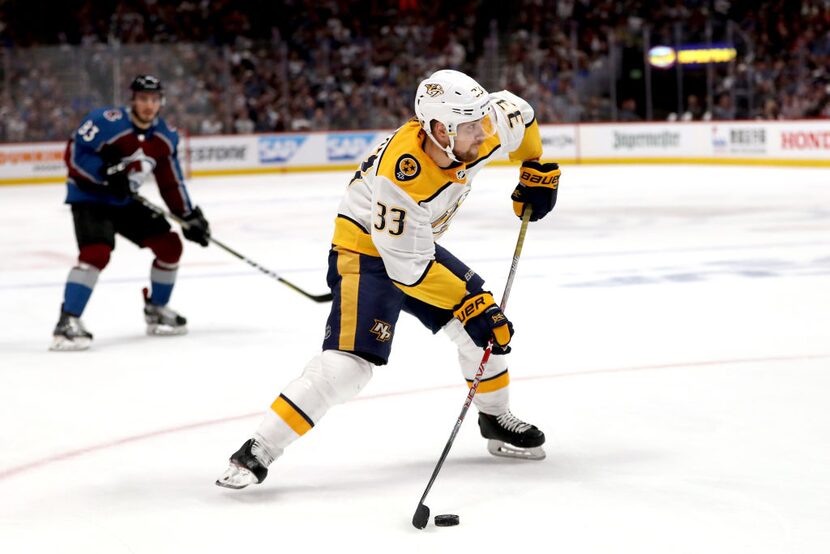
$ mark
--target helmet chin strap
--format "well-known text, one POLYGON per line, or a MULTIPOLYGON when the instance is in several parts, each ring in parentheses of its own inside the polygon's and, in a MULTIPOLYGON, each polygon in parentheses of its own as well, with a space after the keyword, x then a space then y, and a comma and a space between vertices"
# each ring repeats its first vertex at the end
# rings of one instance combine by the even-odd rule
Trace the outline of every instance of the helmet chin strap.
POLYGON ((433 135, 430 130, 424 129, 427 135, 432 141, 438 147, 454 162, 461 163, 456 157, 453 152, 454 146, 454 137, 448 134, 449 141, 449 145, 445 147, 441 145, 433 135))

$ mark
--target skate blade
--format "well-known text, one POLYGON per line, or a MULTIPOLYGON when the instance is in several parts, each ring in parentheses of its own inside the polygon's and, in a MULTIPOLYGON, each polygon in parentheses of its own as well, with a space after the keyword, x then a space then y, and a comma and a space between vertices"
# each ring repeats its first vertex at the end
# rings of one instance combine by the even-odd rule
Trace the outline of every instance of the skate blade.
POLYGON ((546 457, 546 453, 542 447, 524 448, 516 447, 497 440, 490 439, 487 444, 488 450, 494 456, 518 459, 535 460, 541 460, 546 457))
POLYGON ((146 329, 147 335, 154 336, 174 336, 187 334, 187 327, 183 325, 181 326, 173 326, 161 324, 148 324, 146 329))
POLYGON ((62 336, 54 336, 53 341, 49 348, 50 351, 80 351, 88 349, 92 343, 91 338, 79 337, 72 339, 62 336))
POLYGON ((220 487, 238 490, 253 484, 258 484, 259 482, 254 474, 249 470, 231 463, 225 473, 216 480, 215 484, 220 487))

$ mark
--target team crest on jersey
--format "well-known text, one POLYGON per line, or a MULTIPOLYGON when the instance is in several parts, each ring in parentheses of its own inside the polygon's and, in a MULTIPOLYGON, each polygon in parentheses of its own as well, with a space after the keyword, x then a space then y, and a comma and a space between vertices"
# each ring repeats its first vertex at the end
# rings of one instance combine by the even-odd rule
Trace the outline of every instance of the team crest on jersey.
POLYGON ((434 83, 427 83, 425 86, 426 90, 426 94, 431 97, 435 97, 444 94, 443 88, 440 84, 434 83))
POLYGON ((414 157, 408 154, 404 154, 397 160, 395 176, 400 181, 407 181, 416 178, 420 172, 420 165, 414 157))
POLYGON ((121 110, 106 110, 103 115, 106 120, 113 122, 120 120, 123 116, 121 110))
POLYGON ((370 330, 371 333, 375 334, 378 341, 381 342, 385 342, 389 341, 392 337, 393 333, 393 326, 386 322, 379 320, 375 319, 373 324, 370 330))

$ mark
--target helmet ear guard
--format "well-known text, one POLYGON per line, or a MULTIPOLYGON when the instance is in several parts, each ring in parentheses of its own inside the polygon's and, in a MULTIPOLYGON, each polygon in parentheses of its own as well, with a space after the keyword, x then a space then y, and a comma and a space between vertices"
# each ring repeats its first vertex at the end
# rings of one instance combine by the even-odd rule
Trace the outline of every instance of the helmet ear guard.
POLYGON ((465 74, 454 70, 439 70, 420 83, 415 96, 415 114, 426 134, 434 143, 454 161, 459 161, 453 153, 455 138, 458 133, 458 126, 464 123, 478 121, 488 116, 491 110, 489 93, 473 79, 465 74), (438 121, 445 126, 449 139, 449 145, 443 147, 432 133, 431 121, 438 121))

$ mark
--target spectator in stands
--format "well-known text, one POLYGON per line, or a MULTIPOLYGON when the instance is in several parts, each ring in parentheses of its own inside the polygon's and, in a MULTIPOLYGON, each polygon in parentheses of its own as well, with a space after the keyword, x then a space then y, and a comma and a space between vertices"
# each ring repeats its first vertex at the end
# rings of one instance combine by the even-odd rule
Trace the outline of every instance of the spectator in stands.
POLYGON ((706 112, 701 104, 698 95, 691 94, 687 96, 686 110, 681 117, 681 121, 699 121, 705 119, 709 119, 710 115, 706 112))
POLYGON ((629 97, 623 100, 617 115, 617 119, 624 122, 639 121, 642 119, 637 112, 637 106, 634 98, 629 97))
MULTIPOLYGON (((539 122, 593 121, 610 119, 610 85, 625 81, 641 55, 642 30, 649 28, 654 42, 672 43, 675 24, 680 24, 685 42, 704 41, 709 21, 720 36, 726 36, 726 21, 733 21, 740 61, 733 69, 719 68, 711 85, 718 96, 713 118, 827 117, 830 62, 830 8, 825 0, 780 1, 678 2, 674 0, 599 2, 572 0, 540 3, 556 8, 538 10, 539 0, 516 0, 508 17, 496 16, 489 3, 473 0, 456 2, 408 3, 405 11, 394 1, 316 2, 262 3, 251 0, 203 3, 138 0, 121 5, 83 0, 50 6, 54 25, 38 26, 13 23, 33 20, 35 7, 22 3, 7 3, 0 14, 0 41, 4 42, 3 99, 11 117, 0 129, 1 140, 64 140, 71 131, 66 122, 75 121, 99 103, 111 101, 125 83, 112 83, 111 67, 120 66, 126 75, 142 69, 150 59, 166 59, 168 73, 160 76, 169 84, 170 120, 194 134, 248 132, 269 132, 312 128, 395 127, 402 123, 413 85, 437 66, 448 66, 475 72, 499 88, 506 87, 536 102, 539 122), (115 37, 121 44, 118 50, 94 47, 115 37), (58 45, 62 48, 21 49, 32 45, 58 45), (748 43, 755 45, 752 59, 745 54, 748 43), (65 44, 86 45, 83 51, 65 44)), ((703 117, 699 99, 686 109, 694 121, 703 117)), ((620 117, 630 118, 633 112, 620 106, 620 117)), ((687 73, 685 79, 701 79, 700 74, 687 73)))
POLYGON ((713 108, 712 113, 712 120, 735 120, 735 111, 730 94, 726 93, 723 93, 718 96, 716 104, 713 108))

